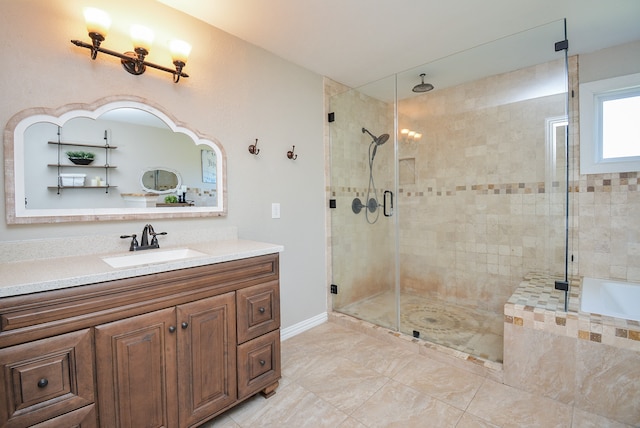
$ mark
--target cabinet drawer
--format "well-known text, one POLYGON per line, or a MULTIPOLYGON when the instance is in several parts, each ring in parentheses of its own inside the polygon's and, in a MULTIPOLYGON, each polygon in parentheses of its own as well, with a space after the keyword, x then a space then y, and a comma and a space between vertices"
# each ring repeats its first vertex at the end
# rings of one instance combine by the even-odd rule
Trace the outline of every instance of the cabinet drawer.
POLYGON ((281 377, 280 353, 280 332, 279 329, 238 346, 238 395, 239 399, 249 396, 274 383, 281 377))
POLYGON ((236 291, 237 307, 237 335, 238 343, 243 343, 249 340, 253 339, 280 327, 279 290, 279 285, 278 281, 273 281, 268 283, 257 285, 236 291))
POLYGON ((2 393, 6 398, 6 403, 0 407, 0 426, 15 427, 32 425, 93 403, 94 399, 94 389, 93 358, 90 329, 87 329, 63 335, 6 348, 0 350, 0 386, 2 393))
POLYGON ((82 408, 43 422, 36 425, 31 426, 31 428, 58 428, 62 427, 87 428, 97 428, 97 417, 94 403, 93 404, 82 408))

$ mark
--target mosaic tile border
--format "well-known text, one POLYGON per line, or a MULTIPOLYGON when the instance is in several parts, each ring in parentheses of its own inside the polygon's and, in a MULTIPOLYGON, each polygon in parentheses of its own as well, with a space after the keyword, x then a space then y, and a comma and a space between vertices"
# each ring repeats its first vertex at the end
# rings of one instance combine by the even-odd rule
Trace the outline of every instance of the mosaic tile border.
POLYGON ((536 273, 528 274, 504 306, 504 323, 531 329, 542 330, 559 335, 605 344, 624 349, 640 351, 640 322, 632 320, 626 320, 597 314, 587 313, 580 311, 580 296, 581 278, 571 278, 570 294, 568 312, 564 312, 564 294, 554 288, 554 281, 563 278, 536 273))
MULTIPOLYGON (((458 193, 470 191, 480 195, 538 194, 543 194, 547 192, 547 186, 545 182, 534 182, 528 183, 519 182, 515 183, 497 183, 462 185, 456 185, 451 188, 429 186, 420 190, 412 186, 404 186, 399 188, 399 196, 410 197, 437 196, 454 196, 458 193)), ((568 190, 572 193, 611 192, 625 192, 629 191, 636 192, 640 190, 639 172, 626 172, 624 173, 617 173, 593 175, 589 175, 571 183, 568 190)), ((342 186, 328 189, 332 197, 343 196, 353 196, 358 197, 366 195, 367 189, 353 186, 342 186)), ((551 184, 552 188, 560 188, 560 182, 555 180, 551 184)))

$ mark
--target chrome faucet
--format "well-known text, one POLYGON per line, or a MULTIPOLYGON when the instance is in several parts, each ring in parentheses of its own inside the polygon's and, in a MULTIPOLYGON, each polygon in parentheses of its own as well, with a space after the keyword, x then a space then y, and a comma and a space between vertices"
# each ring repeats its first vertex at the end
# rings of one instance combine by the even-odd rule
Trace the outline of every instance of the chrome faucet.
POLYGON ((146 224, 143 229, 140 244, 138 244, 135 234, 129 235, 122 235, 121 238, 132 238, 132 239, 129 251, 136 251, 150 249, 159 248, 159 244, 157 239, 157 235, 166 235, 167 232, 156 233, 152 225, 150 224, 146 224), (149 243, 149 235, 153 236, 152 237, 149 243))

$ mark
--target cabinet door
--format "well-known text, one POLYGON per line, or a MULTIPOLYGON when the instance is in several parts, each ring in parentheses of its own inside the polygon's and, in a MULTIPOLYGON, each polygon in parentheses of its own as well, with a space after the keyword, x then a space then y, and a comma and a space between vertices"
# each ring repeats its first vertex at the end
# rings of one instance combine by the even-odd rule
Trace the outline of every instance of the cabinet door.
POLYGON ((10 347, 0 349, 0 420, 1 427, 25 427, 92 404, 94 400, 93 359, 90 329, 75 332, 10 347))
POLYGON ((175 308, 169 308, 95 327, 96 361, 100 426, 106 428, 134 428, 177 427, 176 380, 176 343, 175 308))
POLYGON ((178 306, 177 311, 177 318, 180 329, 178 337, 178 399, 180 410, 180 426, 190 426, 194 423, 207 418, 235 402, 237 395, 236 364, 236 321, 234 292, 225 294, 178 306))

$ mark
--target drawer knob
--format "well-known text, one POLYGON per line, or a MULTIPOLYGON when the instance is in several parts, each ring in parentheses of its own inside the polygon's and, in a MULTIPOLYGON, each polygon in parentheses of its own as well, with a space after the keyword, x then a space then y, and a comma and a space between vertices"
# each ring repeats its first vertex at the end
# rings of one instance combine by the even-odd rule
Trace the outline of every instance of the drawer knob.
POLYGON ((188 328, 188 324, 189 326, 188 322, 182 322, 181 327, 183 328, 181 329, 185 329, 188 328))
POLYGON ((264 313, 265 312, 265 308, 264 307, 260 307, 259 310, 260 313, 264 313))
POLYGON ((39 388, 43 388, 47 386, 48 384, 48 380, 45 378, 43 378, 38 381, 37 385, 39 388))
POLYGON ((264 366, 266 364, 265 360, 260 360, 259 362, 261 366, 264 366))
POLYGON ((176 331, 176 327, 172 325, 171 327, 170 325, 168 329, 170 333, 174 333, 176 331))

